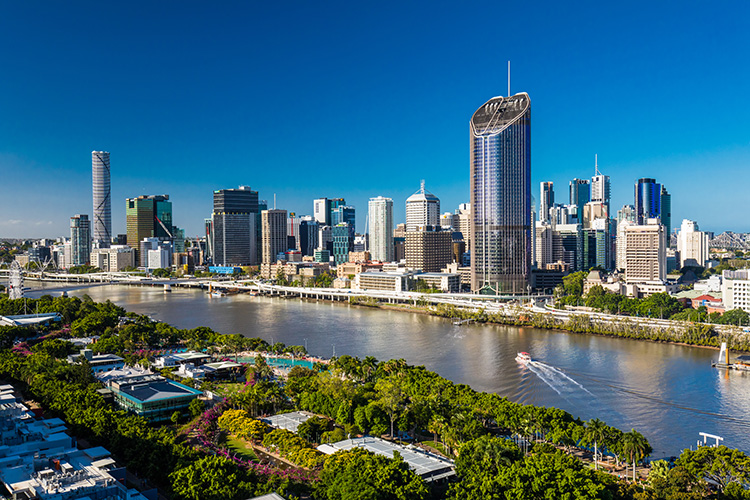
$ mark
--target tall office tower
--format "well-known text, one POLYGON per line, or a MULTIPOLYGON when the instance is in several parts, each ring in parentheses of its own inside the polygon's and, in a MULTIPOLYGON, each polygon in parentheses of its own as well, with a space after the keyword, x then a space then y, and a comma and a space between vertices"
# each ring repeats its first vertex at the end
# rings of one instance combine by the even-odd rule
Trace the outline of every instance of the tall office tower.
POLYGON ((509 97, 496 97, 489 100, 474 113, 470 122, 471 144, 471 174, 470 181, 472 218, 471 231, 471 288, 476 291, 484 290, 490 293, 526 293, 530 284, 531 252, 531 220, 530 101, 528 94, 522 93, 509 97))
POLYGON ((298 235, 299 249, 303 256, 313 256, 315 251, 319 245, 319 223, 310 216, 303 216, 299 218, 298 231, 298 235))
POLYGON ((422 226, 436 226, 440 224, 440 201, 436 196, 425 189, 425 182, 421 181, 420 190, 409 197, 406 201, 406 231, 413 231, 422 226))
POLYGON ((391 262, 394 260, 393 229, 393 199, 379 196, 375 198, 370 198, 368 206, 370 245, 370 252, 372 260, 378 260, 384 262, 391 262))
POLYGON ((93 238, 97 247, 105 248, 110 246, 112 238, 111 211, 110 155, 109 152, 101 151, 92 151, 93 207, 93 238))
POLYGON ((666 227, 668 245, 669 247, 669 240, 671 232, 671 195, 667 192, 666 188, 662 184, 661 191, 661 223, 666 227))
POLYGON ((438 272, 452 262, 452 240, 450 231, 442 231, 439 226, 422 226, 414 231, 406 231, 405 248, 406 267, 415 270, 420 269, 425 272, 438 272))
POLYGON ((635 223, 636 218, 635 213, 635 209, 633 205, 624 205, 617 213, 617 221, 618 227, 621 222, 626 221, 630 222, 635 223))
POLYGON ((340 205, 331 209, 331 223, 334 227, 339 224, 344 223, 348 224, 352 233, 352 238, 354 234, 356 218, 356 212, 353 206, 340 205))
POLYGON ((346 206, 345 198, 334 198, 328 200, 329 214, 329 225, 334 226, 343 221, 340 220, 336 221, 337 217, 341 218, 341 213, 336 213, 338 208, 341 207, 346 206))
POLYGON ((333 248, 333 255, 336 266, 337 265, 348 262, 349 254, 353 249, 353 237, 351 229, 347 223, 342 222, 332 228, 331 232, 333 248))
POLYGON ((331 200, 324 198, 313 200, 313 216, 318 223, 322 226, 331 226, 331 200))
POLYGON ((279 209, 271 209, 261 211, 262 229, 262 263, 272 263, 276 262, 278 254, 288 250, 287 229, 287 211, 279 209))
POLYGON ((599 218, 594 220, 589 228, 584 228, 582 234, 583 258, 583 269, 590 269, 594 267, 599 267, 606 270, 611 269, 612 265, 612 256, 611 258, 612 245, 609 227, 607 218, 599 218))
POLYGON ((91 243, 91 237, 90 222, 87 215, 83 214, 78 214, 70 218, 71 250, 71 266, 87 265, 90 261, 91 243))
POLYGON ((552 247, 553 239, 552 237, 553 229, 551 225, 540 221, 535 221, 534 252, 535 250, 534 261, 538 269, 545 269, 547 264, 554 262, 552 259, 552 247))
POLYGON ((583 240, 581 224, 569 224, 565 225, 556 225, 552 232, 552 263, 561 261, 567 263, 571 271, 578 271, 583 270, 583 240))
POLYGON ((610 180, 609 176, 601 174, 601 173, 598 169, 598 162, 595 163, 595 174, 592 178, 591 182, 590 197, 590 202, 599 202, 606 205, 607 213, 610 214, 610 194, 611 190, 610 185, 610 180))
POLYGON ((690 220, 683 219, 677 240, 677 249, 679 253, 680 263, 680 267, 691 266, 697 266, 704 267, 709 257, 709 239, 708 234, 699 230, 698 223, 690 220))
POLYGON ((553 182, 540 182, 540 205, 539 220, 542 222, 549 222, 550 218, 549 211, 554 205, 554 197, 553 182))
POLYGON ((636 181, 634 198, 635 202, 636 223, 640 225, 646 224, 646 220, 650 218, 661 218, 661 185, 657 183, 655 179, 649 178, 641 178, 636 181))
POLYGON ((323 250, 327 250, 332 256, 333 252, 333 243, 332 230, 331 226, 324 225, 319 227, 318 234, 318 248, 323 250))
POLYGON ((625 283, 663 283, 666 277, 666 232, 664 226, 655 218, 650 218, 642 225, 624 225, 625 243, 625 283))
POLYGON ((580 211, 585 204, 591 201, 591 192, 590 185, 588 180, 574 178, 569 184, 569 205, 576 205, 580 211))
POLYGON ((225 189, 213 191, 213 242, 212 246, 214 251, 213 264, 220 266, 230 266, 253 265, 258 264, 256 217, 258 213, 258 192, 252 190, 247 186, 241 186, 237 189, 225 189))
POLYGON ((139 248, 139 244, 144 238, 155 237, 161 239, 172 239, 172 206, 168 195, 145 195, 135 198, 127 198, 126 203, 126 216, 127 244, 133 248, 139 248))

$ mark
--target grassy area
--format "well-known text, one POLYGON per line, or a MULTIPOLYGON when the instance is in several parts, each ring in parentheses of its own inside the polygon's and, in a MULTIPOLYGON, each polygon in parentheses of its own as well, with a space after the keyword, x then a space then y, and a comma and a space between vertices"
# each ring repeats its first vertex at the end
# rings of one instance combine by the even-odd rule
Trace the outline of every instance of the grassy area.
POLYGON ((245 443, 233 436, 227 436, 227 447, 230 452, 235 454, 240 457, 247 460, 257 460, 257 456, 251 448, 245 445, 245 443))
POLYGON ((238 394, 245 387, 245 383, 228 382, 216 384, 216 390, 215 392, 225 397, 230 397, 238 394))
POLYGON ((439 451, 441 453, 446 456, 449 456, 447 448, 442 444, 434 441, 422 441, 421 444, 428 446, 434 449, 439 451))

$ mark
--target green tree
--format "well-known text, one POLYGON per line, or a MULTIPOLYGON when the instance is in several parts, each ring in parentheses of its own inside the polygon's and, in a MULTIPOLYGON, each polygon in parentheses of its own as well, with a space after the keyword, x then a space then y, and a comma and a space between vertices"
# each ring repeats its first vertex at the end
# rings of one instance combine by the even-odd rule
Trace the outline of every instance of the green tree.
POLYGON ((328 458, 320 474, 320 496, 328 500, 422 500, 428 497, 428 488, 419 476, 410 469, 401 456, 396 452, 393 459, 371 453, 365 450, 357 448, 338 452, 328 458))
POLYGON ((606 438, 608 429, 605 423, 598 419, 592 419, 587 422, 585 431, 584 432, 584 440, 585 442, 594 444, 594 451, 595 469, 598 469, 598 444, 603 442, 606 438))
POLYGON ((191 500, 222 500, 248 497, 247 485, 244 481, 243 472, 231 460, 218 456, 210 455, 177 470, 170 475, 172 482, 172 488, 176 497, 191 500))
POLYGON ((390 437, 394 438, 394 423, 399 413, 404 407, 406 402, 406 398, 403 391, 402 382, 401 378, 397 375, 378 380, 375 386, 376 393, 378 394, 378 403, 390 419, 390 437))

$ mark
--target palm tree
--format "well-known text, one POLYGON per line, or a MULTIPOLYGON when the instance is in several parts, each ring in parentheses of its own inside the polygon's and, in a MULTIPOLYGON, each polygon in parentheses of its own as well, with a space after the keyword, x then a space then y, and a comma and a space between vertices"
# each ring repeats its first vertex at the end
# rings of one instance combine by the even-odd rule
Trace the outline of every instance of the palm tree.
POLYGON ((636 476, 636 462, 639 461, 650 453, 650 446, 644 436, 633 429, 631 431, 623 434, 622 439, 622 443, 623 451, 633 465, 633 479, 635 482, 636 476))
POLYGON ((594 453, 595 469, 598 469, 598 443, 602 442, 606 439, 607 431, 607 425, 602 421, 598 419, 591 419, 586 423, 585 438, 589 442, 593 441, 594 445, 594 453))

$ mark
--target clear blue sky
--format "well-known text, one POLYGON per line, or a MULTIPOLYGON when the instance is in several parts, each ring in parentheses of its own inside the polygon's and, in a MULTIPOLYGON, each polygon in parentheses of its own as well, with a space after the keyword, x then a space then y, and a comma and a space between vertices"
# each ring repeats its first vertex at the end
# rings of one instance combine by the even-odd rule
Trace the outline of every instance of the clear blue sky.
POLYGON ((674 225, 684 218, 697 219, 704 230, 750 231, 745 209, 750 173, 750 37, 747 28, 750 6, 747 2, 650 2, 197 2, 189 1, 1 2, 0 15, 0 237, 67 236, 69 216, 92 212, 90 151, 102 149, 111 152, 114 233, 125 232, 124 198, 144 194, 171 194, 175 224, 196 236, 211 211, 213 190, 247 184, 279 207, 302 214, 311 213, 313 197, 344 197, 357 208, 361 231, 369 196, 393 197, 396 222, 403 221, 404 201, 426 179, 428 189, 440 197, 442 211, 452 211, 469 197, 469 117, 489 97, 506 94, 506 60, 512 60, 512 92, 528 91, 532 104, 532 191, 537 199, 539 181, 554 180, 558 200, 567 201, 567 183, 573 177, 591 177, 596 152, 602 172, 611 176, 613 206, 632 203, 634 179, 655 176, 672 193, 674 225))

